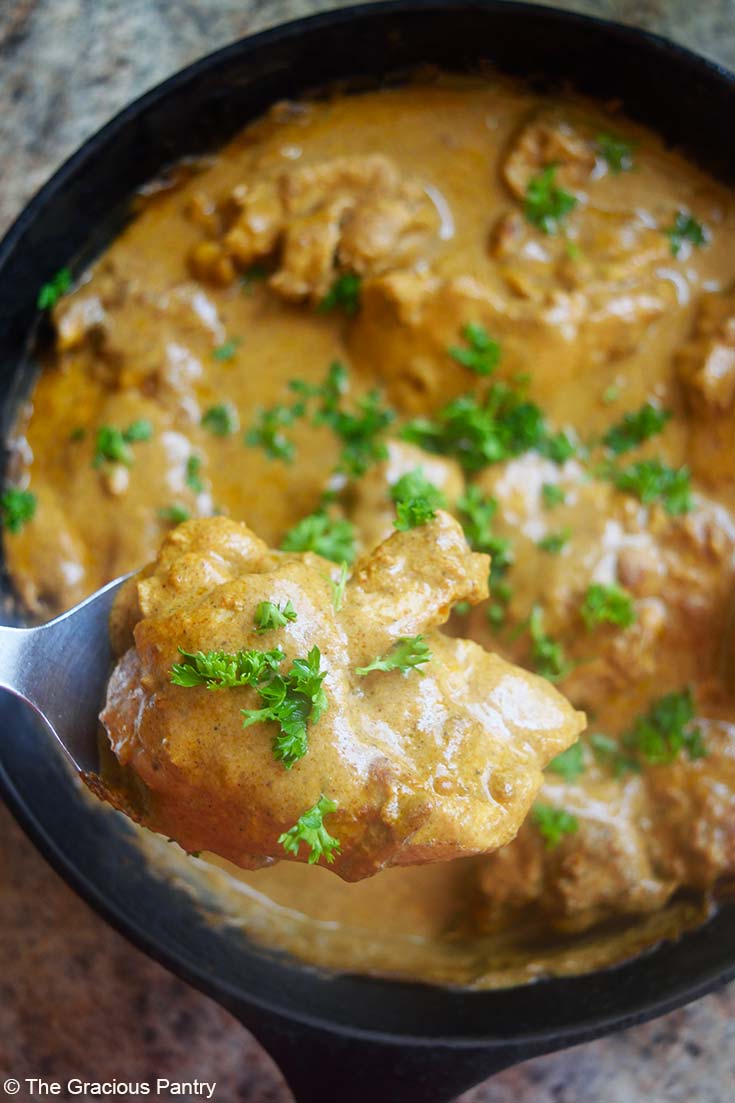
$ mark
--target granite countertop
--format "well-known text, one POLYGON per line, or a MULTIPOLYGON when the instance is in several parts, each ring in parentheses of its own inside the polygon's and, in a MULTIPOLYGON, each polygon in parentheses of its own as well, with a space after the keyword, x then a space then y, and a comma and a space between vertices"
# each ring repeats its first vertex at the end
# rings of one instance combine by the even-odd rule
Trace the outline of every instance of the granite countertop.
MULTIPOLYGON (((147 959, 95 916, 45 864, 5 810, 0 808, 0 828, 4 840, 0 908, 0 1084, 7 1076, 97 1080, 216 1080, 218 1103, 285 1103, 291 1097, 270 1059, 228 1014, 147 959)), ((0 231, 63 158, 128 100, 195 58, 231 40, 289 18, 340 5, 306 0, 13 0, 0 1, 0 231)), ((671 1103, 729 1103, 735 1096, 735 985, 654 1022, 508 1071, 463 1096, 462 1103, 671 1103)), ((735 68, 735 0, 581 0, 557 5, 634 23, 665 34, 735 68)))

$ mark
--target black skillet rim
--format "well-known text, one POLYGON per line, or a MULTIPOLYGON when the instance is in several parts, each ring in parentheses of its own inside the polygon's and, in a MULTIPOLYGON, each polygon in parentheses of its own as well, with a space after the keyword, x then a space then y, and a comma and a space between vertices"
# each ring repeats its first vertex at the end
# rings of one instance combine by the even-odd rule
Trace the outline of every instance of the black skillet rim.
MULTIPOLYGON (((579 1041, 661 1014, 707 993, 735 976, 735 961, 710 965, 674 987, 662 998, 648 998, 626 1009, 583 1017, 586 997, 579 989, 592 981, 601 985, 625 974, 622 987, 635 986, 637 967, 658 955, 675 956, 689 936, 674 944, 667 943, 648 954, 609 970, 506 990, 507 995, 522 994, 521 1004, 537 997, 543 989, 573 999, 582 994, 580 1018, 561 1027, 506 1033, 494 1023, 494 1033, 452 1036, 440 1033, 425 1036, 347 1024, 251 993, 208 971, 199 960, 171 951, 120 906, 113 904, 50 837, 5 772, 1 776, 11 810, 41 852, 73 889, 113 926, 147 954, 233 1010, 243 1006, 258 1008, 281 1018, 350 1036, 389 1043, 413 1043, 419 1046, 462 1047, 511 1043, 534 1045, 540 1050, 579 1041)), ((91 154, 157 102, 171 95, 195 76, 215 69, 221 61, 250 55, 272 44, 292 40, 316 29, 394 14, 443 11, 450 6, 440 0, 390 0, 386 3, 364 5, 321 13, 280 26, 231 44, 193 63, 142 95, 94 134, 73 154, 23 210, 0 245, 0 271, 24 232, 91 154)), ((735 88, 733 76, 722 67, 652 34, 603 20, 534 5, 506 2, 453 4, 454 10, 508 12, 577 26, 586 25, 627 41, 642 43, 686 67, 735 88)), ((348 982, 356 997, 376 987, 384 999, 386 992, 420 994, 428 998, 497 1001, 504 993, 448 990, 368 977, 326 976, 296 962, 279 963, 274 960, 266 962, 266 968, 283 968, 287 976, 304 978, 307 984, 326 988, 348 982)), ((699 929, 700 942, 712 929, 712 920, 699 929)), ((265 960, 257 947, 247 947, 247 953, 265 960)))

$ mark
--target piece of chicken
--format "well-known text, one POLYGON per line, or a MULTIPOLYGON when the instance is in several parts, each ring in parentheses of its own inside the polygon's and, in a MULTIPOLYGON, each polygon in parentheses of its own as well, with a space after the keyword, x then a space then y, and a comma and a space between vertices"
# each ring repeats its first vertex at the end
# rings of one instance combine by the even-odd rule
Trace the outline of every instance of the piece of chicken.
POLYGON ((427 248, 439 230, 439 218, 431 199, 418 181, 403 179, 392 160, 378 154, 340 158, 314 165, 306 165, 259 178, 236 188, 228 202, 233 213, 219 241, 206 240, 193 249, 189 262, 196 276, 224 285, 252 264, 277 253, 277 268, 269 280, 271 288, 288 300, 320 302, 340 274, 372 275, 408 267, 426 256, 427 248))
MULTIPOLYGON (((334 591, 335 566, 311 553, 289 554, 272 551, 243 524, 220 517, 186 522, 167 536, 156 562, 129 586, 114 615, 114 638, 120 644, 133 642, 114 670, 102 719, 114 754, 129 776, 125 786, 111 772, 95 789, 144 824, 175 839, 189 851, 213 851, 248 869, 286 857, 308 860, 308 845, 290 855, 279 840, 324 796, 327 832, 341 844, 332 868, 345 880, 358 880, 388 866, 442 860, 496 849, 514 837, 541 783, 544 764, 574 741, 585 722, 547 682, 512 666, 470 641, 450 639, 436 630, 458 600, 479 601, 487 592, 488 558, 470 552, 458 523, 441 511, 427 525, 394 535, 357 564, 339 603, 334 591), (180 648, 189 653, 283 650, 278 672, 286 677, 293 661, 316 656, 325 695, 317 721, 307 721, 308 750, 288 769, 273 755, 280 725, 267 717, 243 729, 243 711, 262 708, 261 691, 252 684, 220 689, 172 684, 172 666, 183 661, 180 648), (418 669, 358 672, 403 640, 422 635, 432 657, 418 669), (257 631, 255 614, 262 601, 291 605, 296 617, 276 629, 257 631)), ((309 714, 309 701, 299 699, 302 715, 309 714)))

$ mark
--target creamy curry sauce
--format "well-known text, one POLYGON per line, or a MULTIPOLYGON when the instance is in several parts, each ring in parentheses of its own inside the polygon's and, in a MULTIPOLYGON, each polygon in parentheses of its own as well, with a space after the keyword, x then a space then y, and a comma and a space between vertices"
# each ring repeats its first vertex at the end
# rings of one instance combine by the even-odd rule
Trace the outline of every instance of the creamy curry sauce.
MULTIPOLYGON (((615 960, 703 918, 714 892, 735 872, 735 743, 731 608, 735 538, 735 308, 735 206, 732 195, 641 128, 582 100, 544 99, 506 81, 444 81, 278 107, 209 161, 184 166, 146 191, 133 221, 55 312, 57 342, 16 430, 11 479, 35 495, 35 515, 6 539, 7 560, 21 600, 39 618, 68 607, 108 580, 151 559, 176 516, 227 512, 276 546, 297 520, 317 509, 341 448, 331 431, 297 420, 283 429, 296 452, 290 464, 242 440, 261 410, 292 402, 289 380, 321 383, 332 360, 348 364, 353 395, 378 385, 399 418, 434 417, 447 401, 488 384, 446 351, 467 344, 466 323, 476 323, 501 344, 496 378, 521 389, 576 446, 563 463, 533 451, 464 474, 496 503, 493 534, 511 541, 511 561, 496 592, 494 622, 485 609, 455 616, 452 630, 533 668, 546 661, 528 634, 532 607, 542 607, 544 634, 565 649, 560 689, 591 716, 590 732, 616 741, 665 694, 692 689, 706 752, 625 768, 623 746, 583 738, 582 764, 574 776, 550 772, 541 803, 571 815, 576 826, 554 842, 528 822, 516 842, 492 857, 385 872, 361 884, 346 884, 322 869, 285 864, 251 874, 181 862, 155 838, 141 844, 170 875, 192 880, 252 936, 325 966, 417 976, 446 983, 506 984, 547 971, 574 972, 615 960), (222 247, 223 236, 259 184, 299 168, 372 155, 388 157, 398 177, 429 199, 430 215, 418 211, 414 254, 355 253, 365 264, 359 311, 321 310, 323 272, 279 285, 261 277, 277 268, 280 242, 246 264, 222 247), (692 467, 693 502, 686 513, 614 488, 602 468, 653 460, 692 467), (551 165, 577 204, 549 235, 523 217, 528 184, 551 165), (618 458, 600 446, 602 434, 647 402, 672 414, 660 431, 618 458), (635 623, 586 625, 579 610, 593 583, 622 585, 634 603, 635 623), (128 463, 93 463, 99 427, 125 427, 149 421, 150 439, 130 442, 128 463), (600 153, 600 133, 625 140, 633 160, 618 172, 600 153), (219 436, 201 423, 206 410, 224 402, 234 413, 233 432, 219 436), (668 233, 679 213, 692 215, 705 238, 686 228, 676 257, 668 233)), ((338 505, 364 533, 386 524, 358 488, 338 505)), ((267 224, 272 196, 250 210, 254 236, 267 224)), ((321 203, 351 186, 326 175, 321 203)), ((382 474, 389 528, 393 510, 382 474)))

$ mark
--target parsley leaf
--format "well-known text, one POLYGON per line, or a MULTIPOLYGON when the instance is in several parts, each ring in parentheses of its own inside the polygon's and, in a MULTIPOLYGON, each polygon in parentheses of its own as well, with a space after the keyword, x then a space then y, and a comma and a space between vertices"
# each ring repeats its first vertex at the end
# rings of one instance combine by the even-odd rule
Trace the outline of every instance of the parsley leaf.
POLYGON ((153 425, 146 419, 139 419, 123 430, 111 426, 105 425, 98 427, 92 466, 99 469, 105 462, 114 463, 120 463, 130 467, 133 461, 133 455, 129 444, 149 441, 153 434, 153 425))
POLYGON ((333 607, 335 612, 340 612, 344 599, 346 585, 349 571, 347 562, 342 562, 339 577, 336 583, 333 579, 329 579, 333 592, 333 607))
POLYGON ((510 539, 492 533, 492 522, 497 512, 498 502, 490 496, 484 496, 478 487, 471 484, 457 502, 457 510, 468 542, 474 551, 491 555, 491 564, 489 582, 491 596, 496 600, 488 607, 487 614, 491 626, 498 629, 505 616, 505 609, 510 599, 510 587, 502 580, 513 561, 510 539))
POLYGON ((182 505, 177 503, 174 503, 168 506, 162 507, 159 511, 159 516, 162 521, 176 525, 184 522, 190 519, 191 515, 190 511, 182 505))
POLYGON ((0 496, 0 511, 3 526, 11 533, 16 534, 20 532, 25 524, 34 517, 37 507, 37 498, 32 492, 15 487, 7 487, 0 496))
POLYGON ((575 834, 579 828, 579 822, 576 816, 562 809, 549 805, 536 803, 532 809, 531 814, 532 821, 537 827, 544 840, 547 849, 555 849, 566 834, 575 834))
POLYGON ((603 474, 621 491, 632 494, 645 504, 660 500, 668 513, 673 516, 688 512, 692 507, 690 475, 689 469, 685 466, 675 470, 657 458, 634 463, 624 469, 610 468, 603 474))
POLYGON ((555 533, 549 533, 537 542, 537 546, 540 550, 552 555, 559 555, 571 538, 571 530, 567 527, 555 533))
POLYGON ((566 494, 562 487, 557 484, 551 483, 544 483, 542 486, 542 498, 544 506, 549 509, 553 508, 558 505, 564 504, 566 500, 566 494))
POLYGON ((707 244, 710 240, 711 235, 707 227, 700 223, 687 211, 679 210, 676 215, 673 225, 663 232, 670 238, 670 250, 673 257, 678 257, 685 240, 699 248, 707 244))
POLYGON ((48 282, 42 285, 39 291, 37 299, 37 306, 39 310, 46 310, 51 308, 56 304, 60 297, 68 291, 71 285, 72 281, 71 273, 69 267, 62 267, 48 282))
POLYGON ((344 273, 335 279, 330 289, 318 305, 318 313, 327 313, 335 309, 339 309, 348 317, 353 317, 359 312, 362 279, 359 275, 351 273, 344 273))
POLYGON ((297 614, 289 598, 283 606, 281 606, 270 601, 261 601, 256 608, 254 623, 259 633, 285 626, 289 622, 297 621, 297 614))
POLYGON ((469 322, 462 328, 462 336, 468 347, 450 346, 448 350, 449 355, 458 363, 479 375, 486 376, 491 375, 499 363, 501 352, 500 343, 490 336, 484 326, 478 323, 469 322))
POLYGON ((327 672, 320 669, 321 655, 318 646, 313 646, 306 659, 295 658, 287 675, 275 674, 267 684, 256 686, 263 705, 261 709, 243 709, 243 728, 258 722, 272 722, 279 725, 279 734, 273 739, 273 754, 277 761, 281 761, 286 769, 290 769, 308 750, 307 723, 316 723, 329 706, 322 684, 327 672))
POLYGON ((640 764, 636 759, 626 755, 621 750, 618 741, 607 735, 600 733, 592 733, 589 738, 589 743, 596 759, 603 765, 611 767, 615 777, 621 777, 627 772, 640 772, 640 764))
POLYGON ((265 266, 259 263, 253 263, 240 277, 240 282, 243 293, 247 295, 252 295, 256 283, 261 282, 267 279, 268 272, 265 266))
POLYGON ((183 662, 173 664, 171 670, 171 683, 184 687, 191 687, 203 685, 212 690, 241 686, 256 685, 269 676, 285 658, 285 654, 278 648, 265 652, 254 650, 240 650, 234 653, 217 651, 189 653, 179 646, 179 651, 183 658, 183 662))
POLYGON ((597 147, 601 155, 607 163, 610 170, 614 175, 631 170, 634 166, 633 154, 634 150, 634 145, 611 133, 599 133, 596 138, 597 147))
POLYGON ((422 635, 414 637, 403 637, 397 640, 390 652, 373 660, 368 666, 356 668, 357 675, 364 676, 375 671, 389 672, 394 670, 398 670, 405 675, 431 660, 432 654, 422 635))
POLYGON ((396 506, 395 529, 401 532, 422 525, 435 518, 437 508, 446 507, 446 498, 442 491, 426 478, 421 467, 405 474, 390 487, 390 495, 396 506))
POLYGON ((603 437, 603 442, 607 448, 617 455, 624 453, 638 446, 647 440, 661 432, 671 417, 671 412, 657 407, 650 402, 646 402, 638 411, 626 413, 620 422, 612 426, 603 437))
POLYGON ((301 404, 290 407, 280 404, 268 409, 260 410, 253 425, 247 432, 244 438, 247 445, 254 447, 262 447, 269 459, 279 459, 289 463, 293 460, 295 449, 293 442, 282 432, 284 428, 292 426, 299 417, 303 416, 304 410, 301 404))
POLYGON ((212 406, 205 411, 201 419, 201 425, 216 436, 225 437, 236 431, 238 426, 238 420, 236 411, 228 402, 212 406))
POLYGON ((329 834, 323 823, 324 816, 337 810, 337 803, 322 794, 317 803, 300 816, 296 824, 280 836, 278 841, 287 852, 297 855, 302 841, 310 848, 308 864, 317 864, 323 855, 327 863, 333 862, 335 854, 340 853, 340 842, 329 834))
POLYGON ((591 629, 603 623, 611 623, 624 629, 629 627, 638 619, 632 595, 627 590, 615 583, 608 585, 593 582, 588 588, 580 611, 587 628, 591 629))
POLYGON ((524 207, 524 214, 527 221, 548 235, 557 233, 563 220, 577 205, 577 199, 558 185, 555 180, 557 166, 552 164, 530 179, 527 186, 524 207))
POLYGON ((625 748, 651 764, 668 764, 674 761, 681 752, 686 752, 691 761, 707 756, 700 728, 692 725, 695 715, 695 707, 691 689, 687 688, 682 691, 667 694, 656 701, 647 713, 637 718, 631 729, 623 734, 621 741, 625 748))
POLYGON ((216 360, 223 362, 232 360, 235 356, 238 348, 242 343, 242 338, 238 337, 233 337, 228 339, 220 345, 212 349, 212 357, 216 360))
POLYGON ((540 605, 534 604, 528 622, 528 628, 531 639, 531 649, 530 658, 535 671, 552 682, 557 681, 565 677, 571 671, 571 665, 566 658, 563 646, 560 642, 554 640, 545 632, 543 611, 540 605))
POLYGON ((573 781, 585 771, 583 745, 578 742, 573 744, 550 761, 547 768, 562 777, 568 782, 573 781))
POLYGON ((202 493, 205 489, 203 481, 200 475, 202 460, 200 456, 192 454, 187 458, 185 483, 196 494, 202 493))
POLYGON ((336 563, 351 563, 355 556, 355 529, 353 524, 345 519, 332 517, 320 509, 300 521, 286 534, 281 545, 281 550, 293 552, 312 551, 336 563))

